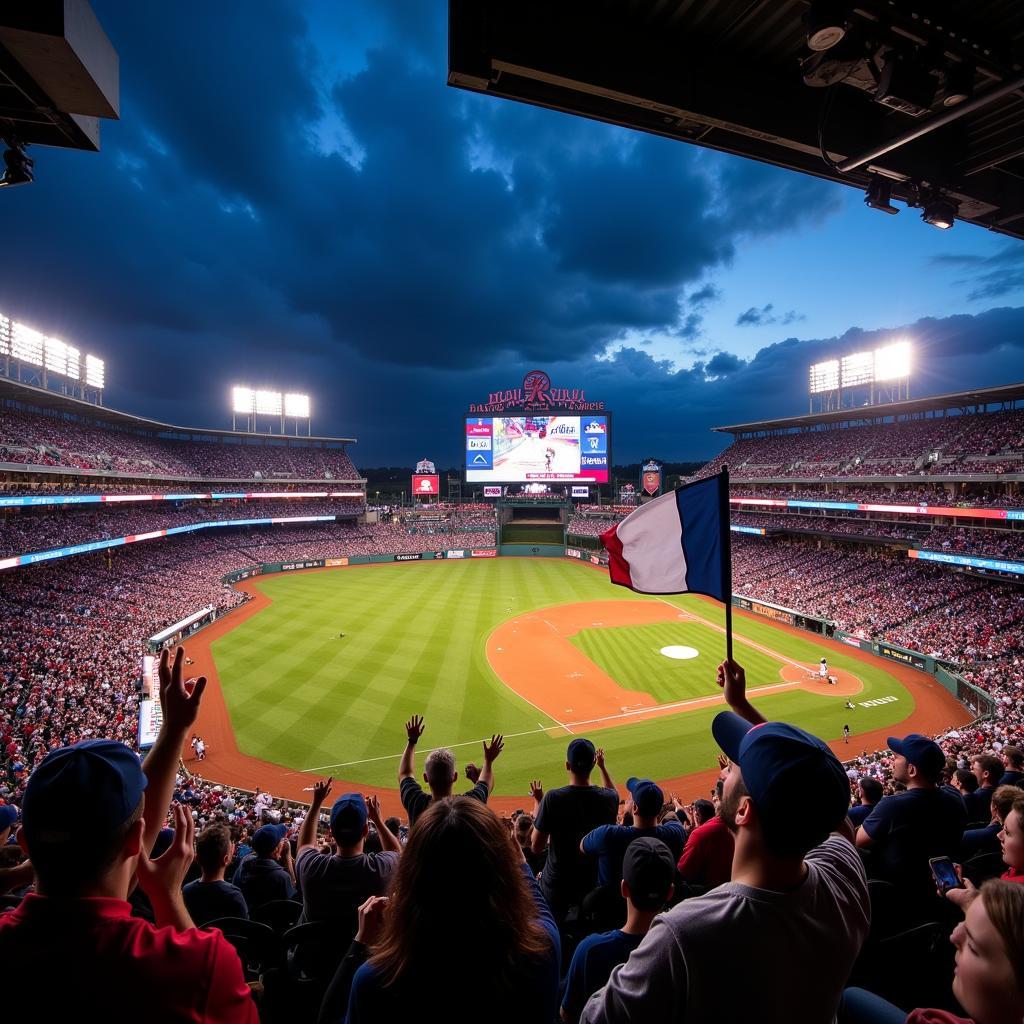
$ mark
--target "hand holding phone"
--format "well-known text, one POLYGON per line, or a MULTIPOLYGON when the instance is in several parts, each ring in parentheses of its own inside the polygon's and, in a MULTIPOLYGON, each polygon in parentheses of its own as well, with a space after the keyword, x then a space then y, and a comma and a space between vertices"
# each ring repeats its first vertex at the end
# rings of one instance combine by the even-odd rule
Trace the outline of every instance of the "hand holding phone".
POLYGON ((937 857, 929 859, 929 867, 940 893, 944 895, 952 889, 966 887, 950 857, 937 857))

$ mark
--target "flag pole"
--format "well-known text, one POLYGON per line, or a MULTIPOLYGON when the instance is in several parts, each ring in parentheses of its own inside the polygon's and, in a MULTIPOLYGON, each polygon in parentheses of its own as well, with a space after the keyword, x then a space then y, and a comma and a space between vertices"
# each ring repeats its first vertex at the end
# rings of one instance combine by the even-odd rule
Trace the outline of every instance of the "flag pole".
POLYGON ((723 464, 719 489, 723 562, 722 569, 722 590, 725 600, 726 657, 730 662, 733 658, 732 600, 731 530, 730 525, 729 482, 729 472, 727 464, 723 464))

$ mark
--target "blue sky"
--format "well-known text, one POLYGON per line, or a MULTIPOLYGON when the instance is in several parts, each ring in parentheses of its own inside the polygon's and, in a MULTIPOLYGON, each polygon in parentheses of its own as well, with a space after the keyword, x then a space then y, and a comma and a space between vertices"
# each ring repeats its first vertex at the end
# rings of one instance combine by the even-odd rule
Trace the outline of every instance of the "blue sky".
POLYGON ((604 125, 446 88, 446 3, 409 0, 290 3, 279 0, 178 5, 172 15, 125 0, 95 0, 94 8, 121 57, 121 121, 104 124, 100 155, 36 150, 37 183, 2 195, 6 233, 17 249, 0 282, 0 310, 108 359, 108 404, 168 421, 228 426, 228 390, 235 382, 311 392, 316 432, 359 436, 357 462, 408 464, 425 454, 444 464, 459 459, 459 417, 467 406, 540 366, 562 386, 581 387, 616 411, 616 460, 703 458, 723 446, 710 426, 803 411, 807 364, 899 335, 916 343, 915 394, 1024 380, 1024 245, 959 223, 945 234, 923 224, 912 210, 890 218, 864 208, 859 193, 810 178, 604 125))

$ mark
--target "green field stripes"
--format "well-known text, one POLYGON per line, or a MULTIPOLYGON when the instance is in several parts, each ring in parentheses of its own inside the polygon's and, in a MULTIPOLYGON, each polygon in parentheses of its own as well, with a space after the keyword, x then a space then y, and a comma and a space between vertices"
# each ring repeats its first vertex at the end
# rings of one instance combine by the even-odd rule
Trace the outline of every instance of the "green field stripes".
MULTIPOLYGON (((515 615, 549 606, 596 600, 653 600, 610 585, 605 574, 565 559, 503 559, 359 567, 262 578, 255 583, 274 603, 212 643, 219 676, 242 751, 296 769, 320 768, 354 784, 397 785, 396 770, 404 742, 404 722, 413 712, 425 715, 427 728, 418 756, 439 745, 453 746, 460 764, 479 759, 479 739, 500 730, 511 736, 497 766, 498 792, 526 794, 530 778, 541 777, 548 787, 562 781, 565 746, 570 737, 549 718, 507 689, 490 669, 485 653, 486 638, 495 627, 515 615)), ((578 647, 626 688, 643 690, 661 704, 715 692, 714 669, 724 654, 724 636, 709 624, 684 622, 585 630, 575 638, 578 647), (673 662, 653 653, 668 642, 697 647, 700 658, 673 662)), ((713 767, 716 748, 708 731, 716 708, 689 711, 646 722, 629 722, 591 734, 607 751, 613 776, 620 782, 633 773, 665 778, 713 767)), ((830 664, 858 673, 867 687, 856 701, 894 695, 895 702, 848 713, 834 695, 790 691, 762 698, 758 704, 769 717, 792 720, 828 739, 838 738, 847 720, 855 733, 882 727, 906 717, 914 708, 908 692, 879 664, 867 664, 830 651, 830 664)), ((812 636, 794 636, 767 623, 737 618, 736 658, 746 665, 751 686, 778 682, 779 660, 743 644, 744 636, 786 657, 814 664, 822 655, 812 636)), ((685 595, 670 602, 720 626, 723 611, 709 602, 685 595)), ((538 659, 537 677, 544 680, 544 664, 538 659)))

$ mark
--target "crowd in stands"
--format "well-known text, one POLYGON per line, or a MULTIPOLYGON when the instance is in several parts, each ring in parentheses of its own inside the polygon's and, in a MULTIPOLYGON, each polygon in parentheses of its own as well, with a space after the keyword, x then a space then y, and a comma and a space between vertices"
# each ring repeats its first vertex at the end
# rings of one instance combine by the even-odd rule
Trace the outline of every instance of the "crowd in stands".
MULTIPOLYGON (((730 494, 734 497, 772 498, 903 505, 932 505, 941 506, 1013 508, 1024 506, 1024 493, 1018 494, 1000 491, 983 491, 973 490, 955 494, 943 487, 925 485, 872 487, 832 485, 828 488, 793 485, 762 484, 757 486, 743 485, 731 487, 730 494)), ((734 502, 733 508, 743 507, 734 502)))
POLYGON ((775 477, 814 478, 842 475, 847 477, 966 473, 1019 473, 1021 461, 998 456, 1024 453, 1024 410, 1007 410, 858 426, 844 426, 737 440, 699 472, 700 477, 715 474, 726 463, 733 477, 751 479, 775 477), (979 464, 967 456, 996 456, 979 464))
POLYGON ((357 480, 358 472, 344 447, 318 447, 296 440, 289 443, 251 443, 241 435, 214 440, 178 441, 126 430, 11 409, 0 409, 0 461, 29 466, 62 467, 159 477, 224 480, 278 479, 357 480))
POLYGON ((17 894, 0 918, 0 955, 18 984, 7 987, 6 1008, 17 1018, 29 1016, 41 997, 55 1017, 103 1006, 112 1020, 130 1019, 145 993, 163 1020, 363 1022, 419 1017, 428 1020, 521 1022, 746 1021, 750 996, 737 987, 737 969, 757 979, 758 1017, 773 1022, 956 1024, 966 1012, 973 1024, 1017 1024, 1024 1012, 1024 754, 1019 706, 935 740, 911 733, 843 765, 822 741, 793 725, 767 721, 748 698, 744 669, 727 661, 717 671, 727 706, 710 725, 722 753, 713 798, 686 802, 647 779, 627 777, 624 801, 612 776, 629 774, 584 736, 571 739, 562 766, 538 764, 530 808, 503 819, 487 806, 500 781, 503 736, 482 743, 480 763, 460 767, 450 749, 432 749, 417 774, 416 753, 428 723, 413 715, 396 772, 405 818, 383 818, 376 797, 337 791, 332 778, 315 782, 309 809, 281 803, 265 792, 242 794, 191 775, 179 759, 203 699, 205 679, 186 683, 181 653, 164 652, 159 671, 163 725, 143 763, 123 745, 101 737, 53 749, 37 765, 18 804, 0 804, 0 889, 17 894), (450 971, 459 949, 467 949, 467 970, 450 971), (60 962, 64 984, 52 987, 53 962, 60 962), (451 976, 442 993, 429 988, 451 976))

